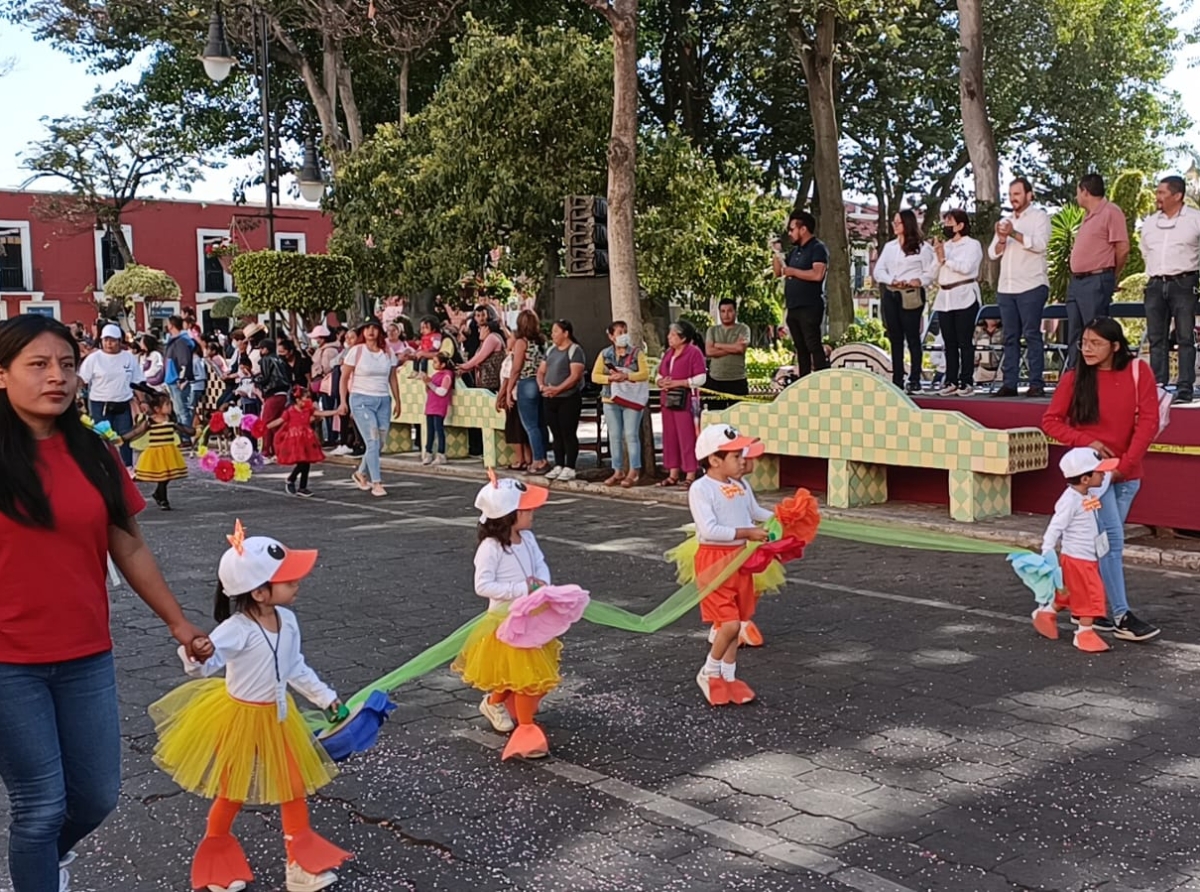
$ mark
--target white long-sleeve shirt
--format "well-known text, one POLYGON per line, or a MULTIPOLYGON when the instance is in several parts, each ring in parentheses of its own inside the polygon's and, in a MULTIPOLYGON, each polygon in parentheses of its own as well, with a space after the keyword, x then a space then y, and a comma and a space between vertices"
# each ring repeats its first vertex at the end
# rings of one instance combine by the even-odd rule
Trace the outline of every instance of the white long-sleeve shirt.
POLYGON ((1000 272, 997 288, 999 294, 1021 294, 1049 284, 1046 250, 1051 234, 1051 223, 1049 215, 1041 208, 1031 206, 1024 209, 1019 216, 1015 215, 1009 218, 1015 232, 1020 232, 1024 241, 1018 241, 1010 236, 1007 240, 1002 254, 998 252, 999 236, 994 236, 989 246, 988 255, 993 260, 1000 259, 1000 272))
POLYGON ((934 311, 950 311, 966 309, 980 301, 981 293, 977 279, 983 258, 983 247, 975 238, 964 237, 956 241, 946 241, 943 246, 944 262, 935 261, 935 268, 939 288, 934 307, 934 311), (944 287, 952 284, 957 287, 944 287))
POLYGON ((703 544, 744 545, 746 540, 736 538, 737 530, 753 527, 757 521, 770 519, 771 514, 758 505, 748 485, 734 479, 724 484, 709 475, 698 479, 689 487, 688 494, 689 507, 695 524, 698 541, 703 544))
POLYGON ((874 277, 877 282, 894 290, 893 282, 920 280, 922 287, 928 287, 934 281, 936 257, 928 243, 922 242, 919 253, 908 255, 902 251, 898 240, 893 239, 884 246, 874 268, 874 277))
POLYGON ((1172 276, 1200 270, 1200 211, 1185 205, 1173 219, 1160 211, 1148 217, 1142 224, 1140 246, 1145 262, 1145 273, 1151 277, 1172 276))
POLYGON ((520 542, 510 544, 507 548, 493 538, 486 539, 478 545, 474 561, 475 570, 474 581, 476 594, 489 599, 489 612, 504 609, 504 604, 530 593, 529 579, 533 578, 549 585, 552 581, 546 561, 534 534, 528 530, 520 532, 520 542))
POLYGON ((339 699, 336 692, 322 681, 307 664, 301 650, 300 630, 294 612, 278 606, 279 632, 275 633, 265 629, 246 614, 235 614, 218 625, 209 635, 216 652, 203 664, 188 659, 183 647, 178 648, 187 674, 197 678, 210 677, 224 668, 227 691, 231 697, 248 703, 280 703, 280 721, 286 716, 286 687, 291 687, 320 708, 325 709, 339 699))
POLYGON ((1104 483, 1101 487, 1089 489, 1086 496, 1071 487, 1067 488, 1056 504, 1054 513, 1045 531, 1042 547, 1043 553, 1053 550, 1060 541, 1062 553, 1073 558, 1096 562, 1100 556, 1096 544, 1102 530, 1098 520, 1099 500, 1110 484, 1112 474, 1106 474, 1104 483))

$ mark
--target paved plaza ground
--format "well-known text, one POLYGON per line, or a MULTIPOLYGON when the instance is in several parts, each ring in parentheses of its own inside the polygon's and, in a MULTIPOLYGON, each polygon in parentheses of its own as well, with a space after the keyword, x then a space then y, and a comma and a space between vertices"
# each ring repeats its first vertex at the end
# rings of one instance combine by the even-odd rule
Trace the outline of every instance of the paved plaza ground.
MULTIPOLYGON (((1183 574, 1131 569, 1130 599, 1138 613, 1164 627, 1162 640, 1091 657, 1035 636, 1027 623, 1031 600, 1000 557, 889 550, 819 538, 781 595, 763 599, 759 615, 767 646, 741 654, 739 672, 760 694, 756 705, 711 709, 693 682, 706 645, 696 613, 655 635, 641 636, 582 623, 566 636, 562 687, 545 701, 542 717, 554 754, 544 761, 500 763, 497 736, 477 712, 479 696, 444 668, 395 692, 396 709, 374 750, 345 764, 342 775, 313 799, 314 827, 358 856, 342 870, 342 892, 501 892, 634 892, 638 890, 796 892, 1200 890, 1200 759, 1195 694, 1200 663, 1200 582, 1183 574)), ((217 560, 234 519, 298 547, 320 546, 323 557, 296 602, 309 663, 345 696, 436 642, 486 606, 472 591, 476 483, 389 473, 390 497, 374 500, 348 483, 348 469, 325 465, 309 502, 290 498, 271 468, 243 487, 190 480, 172 487, 173 513, 147 512, 142 526, 191 618, 208 623, 217 560)), ((112 594, 125 751, 125 783, 119 811, 79 849, 75 890, 185 890, 207 803, 180 791, 150 762, 155 736, 145 707, 183 679, 173 646, 159 623, 125 587, 112 594)), ((678 542, 688 513, 680 506, 556 493, 538 516, 537 531, 557 582, 577 582, 602 600, 644 613, 677 587, 660 553, 678 542)), ((236 826, 259 878, 252 890, 282 890, 284 866, 277 809, 247 809, 236 826)))

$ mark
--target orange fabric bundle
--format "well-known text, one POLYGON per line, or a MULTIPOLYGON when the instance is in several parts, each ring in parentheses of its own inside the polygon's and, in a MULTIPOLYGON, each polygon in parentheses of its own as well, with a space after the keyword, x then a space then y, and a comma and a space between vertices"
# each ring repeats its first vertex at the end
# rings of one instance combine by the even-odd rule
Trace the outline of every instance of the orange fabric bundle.
POLYGON ((774 513, 782 528, 783 537, 792 537, 807 545, 815 539, 820 522, 820 514, 817 500, 807 489, 799 488, 794 496, 782 500, 774 507, 774 513))

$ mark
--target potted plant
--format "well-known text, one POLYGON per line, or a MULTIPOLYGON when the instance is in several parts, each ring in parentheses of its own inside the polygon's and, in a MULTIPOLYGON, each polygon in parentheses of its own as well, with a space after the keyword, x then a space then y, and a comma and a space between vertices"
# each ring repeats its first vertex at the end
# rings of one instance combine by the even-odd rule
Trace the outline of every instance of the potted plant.
POLYGON ((221 240, 207 244, 205 248, 205 256, 217 258, 226 273, 231 273, 233 260, 242 251, 232 239, 226 238, 221 240))

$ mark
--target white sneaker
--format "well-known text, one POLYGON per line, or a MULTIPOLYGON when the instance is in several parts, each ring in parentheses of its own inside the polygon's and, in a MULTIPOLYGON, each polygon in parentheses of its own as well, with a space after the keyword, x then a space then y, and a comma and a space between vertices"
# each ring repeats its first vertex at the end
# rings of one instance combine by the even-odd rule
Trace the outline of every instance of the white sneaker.
POLYGON ((562 481, 568 481, 576 479, 576 471, 573 469, 565 466, 556 478, 562 481))
POLYGON ((489 702, 489 695, 485 695, 480 705, 479 710, 497 732, 506 733, 511 732, 514 728, 514 722, 503 704, 493 704, 489 702))
POLYGON ((437 465, 444 465, 448 462, 445 454, 438 454, 432 458, 432 464, 437 465))
POLYGON ((307 871, 295 862, 288 862, 286 876, 286 889, 290 892, 317 892, 330 886, 338 881, 338 875, 331 871, 326 871, 319 874, 314 874, 307 871))
POLYGON ((333 449, 331 454, 338 456, 350 455, 353 451, 349 446, 342 444, 333 449))
POLYGON ((939 396, 946 397, 956 396, 960 393, 958 387, 954 385, 947 385, 939 390, 939 396))
POLYGON ((59 892, 69 892, 70 884, 70 872, 64 867, 60 867, 59 872, 59 892))
POLYGON ((222 886, 215 884, 208 884, 207 889, 211 892, 243 892, 247 887, 246 881, 236 880, 230 886, 222 886))
POLYGON ((556 466, 544 475, 549 480, 559 479, 559 478, 566 469, 560 466, 556 466))
POLYGON ((433 457, 430 453, 422 452, 420 459, 420 463, 424 466, 430 465, 433 461, 433 457))
POLYGON ((958 388, 958 395, 964 397, 968 397, 973 395, 974 391, 974 386, 963 386, 958 388))

